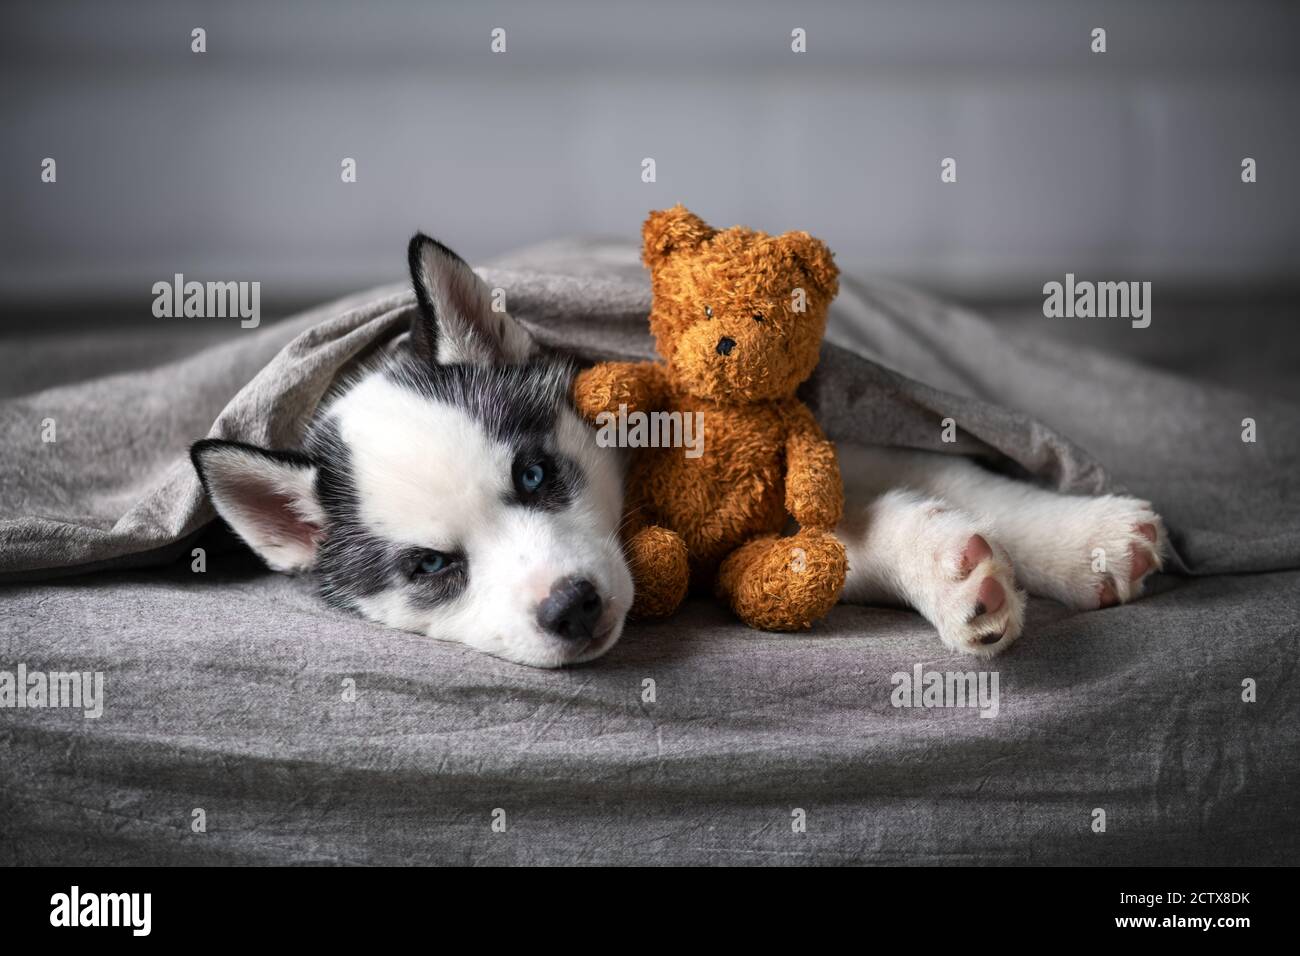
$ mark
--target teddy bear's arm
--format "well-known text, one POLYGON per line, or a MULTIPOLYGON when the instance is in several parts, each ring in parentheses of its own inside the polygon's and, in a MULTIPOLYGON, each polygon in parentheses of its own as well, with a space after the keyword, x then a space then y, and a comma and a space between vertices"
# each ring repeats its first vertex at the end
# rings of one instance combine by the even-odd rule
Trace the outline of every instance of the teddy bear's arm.
POLYGON ((625 405, 627 411, 660 411, 667 400, 667 381, 662 366, 653 362, 607 362, 582 371, 576 378, 573 387, 574 402, 579 412, 590 420, 595 420, 597 415, 603 412, 618 413, 621 405, 625 405))
POLYGON ((786 509, 802 527, 831 531, 839 523, 843 512, 843 487, 835 446, 827 440, 809 410, 800 403, 793 414, 786 442, 786 509))

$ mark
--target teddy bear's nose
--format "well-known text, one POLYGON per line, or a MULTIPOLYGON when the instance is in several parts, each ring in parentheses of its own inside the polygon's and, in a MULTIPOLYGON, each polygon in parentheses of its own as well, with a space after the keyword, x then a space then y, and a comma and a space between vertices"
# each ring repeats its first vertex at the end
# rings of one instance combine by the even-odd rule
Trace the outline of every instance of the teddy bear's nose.
POLYGON ((724 356, 729 354, 735 346, 735 341, 729 337, 724 336, 718 341, 716 348, 717 353, 724 356))

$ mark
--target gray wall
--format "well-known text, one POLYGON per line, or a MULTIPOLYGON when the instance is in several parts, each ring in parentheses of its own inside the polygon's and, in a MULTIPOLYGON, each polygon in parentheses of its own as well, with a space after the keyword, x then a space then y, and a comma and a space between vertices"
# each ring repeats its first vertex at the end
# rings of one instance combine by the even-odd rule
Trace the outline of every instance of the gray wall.
POLYGON ((845 267, 896 274, 958 291, 1036 294, 1043 281, 1063 273, 1162 280, 1185 287, 1293 282, 1300 251, 1300 190, 1285 163, 1300 154, 1296 109, 1300 4, 1003 0, 877 3, 667 0, 639 3, 527 2, 440 3, 90 2, 9 4, 3 13, 0 301, 150 301, 149 285, 178 271, 199 279, 260 279, 265 299, 312 298, 401 275, 404 240, 417 227, 438 235, 474 259, 558 234, 634 234, 647 209, 683 201, 716 223, 807 229, 831 242, 845 267), (958 184, 940 184, 937 163, 946 155, 958 158, 958 184), (1259 183, 1242 185, 1238 165, 1247 154, 1259 161, 1259 183), (1107 28, 1109 53, 1089 53, 1089 30, 1107 28), (359 183, 340 183, 340 159, 357 158, 359 183), (809 53, 790 53, 789 32, 807 28, 809 53), (508 53, 489 53, 489 30, 508 31, 508 53), (58 160, 58 184, 38 181, 44 156, 58 160), (208 53, 189 52, 193 26, 207 28, 208 53), (641 183, 640 160, 656 158, 658 182, 641 183))

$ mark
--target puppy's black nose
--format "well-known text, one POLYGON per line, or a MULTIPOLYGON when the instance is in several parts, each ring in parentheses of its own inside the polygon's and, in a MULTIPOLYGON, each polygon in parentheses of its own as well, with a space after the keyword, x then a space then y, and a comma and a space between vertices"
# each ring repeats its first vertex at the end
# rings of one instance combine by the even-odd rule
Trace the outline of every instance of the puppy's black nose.
POLYGON ((570 576, 554 583, 548 596, 538 607, 537 618, 540 625, 544 630, 561 638, 574 641, 589 639, 593 634, 596 623, 600 616, 603 603, 595 587, 589 580, 570 576))
POLYGON ((723 337, 718 341, 716 348, 717 353, 724 356, 729 354, 735 346, 735 341, 729 337, 723 337))

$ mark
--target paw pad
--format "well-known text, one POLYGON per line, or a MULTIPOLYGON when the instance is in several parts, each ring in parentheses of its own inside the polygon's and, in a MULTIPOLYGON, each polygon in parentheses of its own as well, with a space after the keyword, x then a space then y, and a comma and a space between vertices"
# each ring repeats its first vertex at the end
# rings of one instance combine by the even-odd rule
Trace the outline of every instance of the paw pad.
POLYGON ((1154 559, 1147 549, 1134 545, 1130 549, 1130 567, 1129 578, 1130 582, 1137 582, 1147 575, 1154 566, 1154 559))
POLYGON ((960 566, 960 574, 963 579, 969 575, 973 569, 983 561, 992 556, 992 549, 983 536, 976 534, 970 537, 962 551, 960 566))
POLYGON ((937 557, 943 571, 932 609, 926 613, 936 625, 945 644, 964 653, 986 656, 999 652, 1016 640, 1022 628, 1025 596, 1015 585, 1014 570, 1005 551, 984 533, 975 532, 968 523, 964 529, 954 528, 944 547, 940 547, 937 557))
POLYGON ((995 613, 1002 608, 1006 598, 1006 592, 1000 583, 993 577, 988 577, 980 584, 977 594, 977 602, 974 613, 976 617, 989 613, 995 613))

